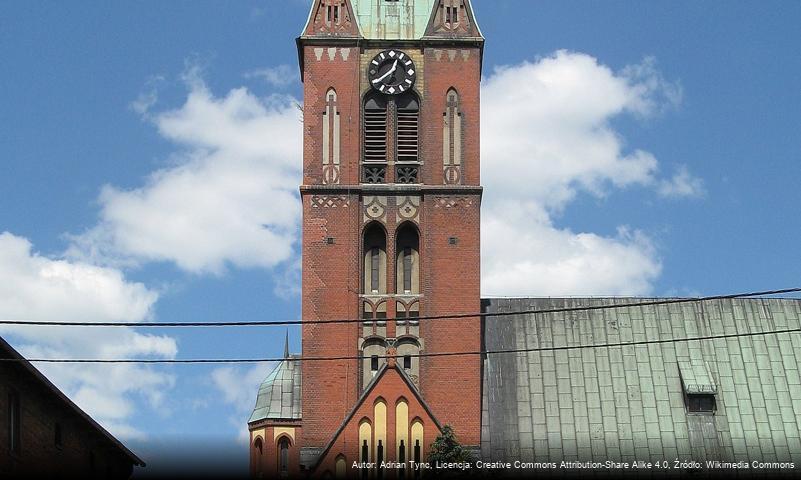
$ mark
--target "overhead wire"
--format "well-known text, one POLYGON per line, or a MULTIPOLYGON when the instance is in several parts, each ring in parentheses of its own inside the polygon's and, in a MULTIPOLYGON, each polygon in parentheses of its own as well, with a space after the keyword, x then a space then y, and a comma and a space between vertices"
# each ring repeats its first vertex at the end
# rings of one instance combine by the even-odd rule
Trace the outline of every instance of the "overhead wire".
POLYGON ((445 314, 423 316, 374 319, 288 320, 198 322, 86 322, 35 320, 0 320, 0 325, 34 326, 85 327, 167 328, 237 327, 343 324, 400 321, 409 322, 435 320, 453 320, 471 318, 502 317, 521 315, 532 315, 592 311, 636 307, 679 304, 731 299, 769 296, 796 293, 801 293, 801 287, 783 289, 712 296, 647 300, 611 304, 524 310, 505 312, 480 312, 445 314))
POLYGON ((5 362, 58 363, 87 364, 235 364, 274 363, 283 361, 300 362, 361 360, 376 358, 386 359, 402 357, 419 358, 466 356, 482 356, 506 354, 535 353, 607 348, 621 348, 674 343, 756 337, 761 336, 801 333, 801 328, 775 330, 678 338, 644 340, 638 341, 596 344, 587 344, 508 349, 448 352, 430 352, 414 354, 394 355, 390 354, 373 356, 330 356, 308 357, 296 356, 264 358, 216 359, 70 359, 40 358, 26 359, 22 358, 0 359, 0 363, 5 362))

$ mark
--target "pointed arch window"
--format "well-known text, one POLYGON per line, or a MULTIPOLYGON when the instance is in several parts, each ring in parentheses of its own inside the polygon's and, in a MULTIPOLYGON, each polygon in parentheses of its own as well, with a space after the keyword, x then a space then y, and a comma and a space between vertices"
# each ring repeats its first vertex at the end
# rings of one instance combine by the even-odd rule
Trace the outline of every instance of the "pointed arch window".
MULTIPOLYGON (((416 463, 420 463, 422 459, 422 451, 424 443, 424 427, 422 422, 418 419, 412 423, 411 430, 411 442, 413 447, 412 454, 413 461, 416 463)), ((420 469, 415 469, 415 478, 420 478, 420 469)))
POLYGON ((337 95, 336 91, 331 87, 327 92, 325 98, 325 109, 323 113, 322 120, 323 145, 322 143, 323 181, 324 184, 340 184, 340 114, 338 106, 337 95))
POLYGON ((364 254, 363 294, 386 294, 386 265, 387 261, 386 246, 386 235, 382 227, 378 223, 373 223, 365 230, 364 237, 364 254))
POLYGON ((282 437, 279 441, 278 447, 279 453, 279 472, 284 476, 288 474, 289 468, 289 449, 290 445, 288 437, 282 437))
POLYGON ((420 261, 419 254, 419 236, 416 228, 411 224, 407 222, 400 227, 396 236, 396 293, 406 295, 415 295, 419 294, 419 265, 420 261))
MULTIPOLYGON (((396 457, 401 465, 406 462, 406 446, 408 443, 409 418, 408 411, 408 403, 404 398, 400 398, 396 403, 395 414, 395 443, 397 450, 396 457)), ((401 478, 405 476, 402 468, 400 472, 401 478)))
MULTIPOLYGON (((387 402, 382 398, 378 398, 374 404, 374 434, 376 445, 376 461, 379 465, 385 458, 384 446, 386 445, 387 437, 387 402)), ((381 475, 381 470, 379 469, 379 475, 381 475)))
POLYGON ((410 93, 400 96, 397 100, 397 158, 398 162, 418 162, 418 138, 419 116, 419 102, 417 98, 414 94, 410 93))
POLYGON ((412 184, 419 182, 419 123, 420 103, 416 94, 410 91, 398 96, 387 96, 377 92, 371 92, 365 98, 363 112, 363 183, 386 183, 394 180, 387 175, 394 175, 395 183, 412 184))
POLYGON ((361 353, 362 361, 362 388, 366 388, 370 383, 386 361, 386 357, 387 351, 386 342, 381 339, 373 337, 366 340, 361 353))
POLYGON ((445 184, 460 184, 462 175, 462 115, 458 92, 452 88, 446 93, 446 108, 443 118, 443 180, 445 184))
POLYGON ((371 92, 365 99, 363 114, 363 139, 364 173, 363 182, 368 183, 386 183, 386 173, 388 157, 388 103, 386 97, 377 92, 371 92))
POLYGON ((419 386, 420 371, 419 356, 421 351, 420 344, 415 340, 414 340, 407 337, 399 340, 396 346, 398 356, 402 358, 402 366, 405 372, 415 385, 419 386))
MULTIPOLYGON (((372 431, 372 427, 368 419, 364 419, 360 422, 359 429, 359 458, 361 462, 367 463, 371 461, 372 431)), ((368 468, 361 469, 362 474, 362 478, 366 480, 370 471, 368 468)))
POLYGON ((261 437, 257 437, 254 443, 254 448, 253 463, 254 467, 253 470, 257 476, 261 476, 262 470, 263 443, 261 437))
POLYGON ((347 466, 346 457, 343 455, 339 455, 336 460, 335 465, 335 477, 339 480, 344 480, 347 475, 347 466))

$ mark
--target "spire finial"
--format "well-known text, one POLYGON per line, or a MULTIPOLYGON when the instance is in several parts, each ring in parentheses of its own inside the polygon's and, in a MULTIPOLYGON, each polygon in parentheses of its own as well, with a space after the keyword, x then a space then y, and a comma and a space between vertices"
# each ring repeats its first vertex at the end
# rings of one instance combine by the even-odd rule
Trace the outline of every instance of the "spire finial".
POLYGON ((289 358, 289 349, 288 332, 288 328, 285 335, 284 360, 289 358))

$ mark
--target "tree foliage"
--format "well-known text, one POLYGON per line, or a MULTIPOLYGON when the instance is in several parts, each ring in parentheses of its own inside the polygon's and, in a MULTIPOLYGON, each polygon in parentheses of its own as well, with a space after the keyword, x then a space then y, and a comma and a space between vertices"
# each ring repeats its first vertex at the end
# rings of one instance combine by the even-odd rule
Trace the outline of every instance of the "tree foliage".
POLYGON ((442 433, 438 436, 431 446, 431 450, 428 457, 428 461, 433 464, 435 462, 446 463, 473 462, 473 457, 470 451, 464 448, 458 441, 451 425, 445 425, 442 429, 442 433))

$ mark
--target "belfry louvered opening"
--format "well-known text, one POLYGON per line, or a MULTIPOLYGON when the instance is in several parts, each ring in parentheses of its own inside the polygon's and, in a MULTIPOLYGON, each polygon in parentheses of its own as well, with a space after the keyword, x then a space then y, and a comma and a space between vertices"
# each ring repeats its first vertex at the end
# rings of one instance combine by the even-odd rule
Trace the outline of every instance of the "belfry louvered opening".
POLYGON ((410 92, 397 96, 388 96, 375 91, 365 96, 363 114, 363 153, 362 182, 371 184, 388 183, 415 184, 419 182, 419 118, 420 104, 416 93, 410 92))
POLYGON ((397 98, 397 162, 418 162, 419 105, 419 102, 414 94, 410 93, 397 98))
POLYGON ((388 125, 387 118, 387 100, 381 95, 376 93, 368 97, 365 102, 364 111, 364 160, 366 163, 373 162, 387 162, 387 144, 388 140, 387 129, 388 125))

